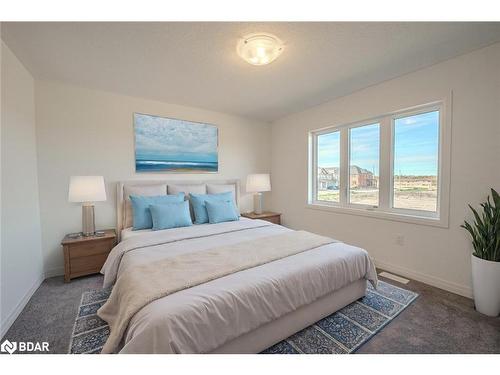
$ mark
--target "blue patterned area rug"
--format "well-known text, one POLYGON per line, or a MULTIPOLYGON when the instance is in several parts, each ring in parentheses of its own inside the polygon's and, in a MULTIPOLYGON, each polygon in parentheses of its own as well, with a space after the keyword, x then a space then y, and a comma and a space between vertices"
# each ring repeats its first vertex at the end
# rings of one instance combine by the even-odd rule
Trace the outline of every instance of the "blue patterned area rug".
MULTIPOLYGON (((354 352, 376 334, 417 298, 419 294, 398 287, 380 280, 376 290, 369 284, 366 296, 360 299, 286 339, 263 351, 262 354, 345 354, 354 352)), ((97 310, 104 304, 109 296, 110 290, 94 290, 83 293, 70 344, 69 353, 76 354, 82 353, 91 354, 99 354, 109 334, 109 326, 96 315, 97 310)))

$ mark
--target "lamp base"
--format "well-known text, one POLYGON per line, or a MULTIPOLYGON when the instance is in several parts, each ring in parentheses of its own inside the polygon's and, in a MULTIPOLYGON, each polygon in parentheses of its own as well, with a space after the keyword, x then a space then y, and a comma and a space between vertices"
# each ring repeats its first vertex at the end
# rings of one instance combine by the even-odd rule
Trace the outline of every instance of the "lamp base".
POLYGON ((262 193, 259 192, 254 194, 254 212, 257 214, 262 214, 262 193))
POLYGON ((94 236, 95 234, 95 224, 94 205, 92 204, 83 204, 82 207, 82 234, 87 237, 90 236, 94 236))

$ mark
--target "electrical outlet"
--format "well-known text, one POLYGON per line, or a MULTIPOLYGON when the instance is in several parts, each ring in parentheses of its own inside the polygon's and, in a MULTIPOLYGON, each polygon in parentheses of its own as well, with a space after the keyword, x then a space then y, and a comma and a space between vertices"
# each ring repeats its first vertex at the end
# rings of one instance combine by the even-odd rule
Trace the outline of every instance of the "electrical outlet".
POLYGON ((398 235, 396 238, 396 244, 400 246, 403 246, 405 242, 405 239, 403 235, 398 235))

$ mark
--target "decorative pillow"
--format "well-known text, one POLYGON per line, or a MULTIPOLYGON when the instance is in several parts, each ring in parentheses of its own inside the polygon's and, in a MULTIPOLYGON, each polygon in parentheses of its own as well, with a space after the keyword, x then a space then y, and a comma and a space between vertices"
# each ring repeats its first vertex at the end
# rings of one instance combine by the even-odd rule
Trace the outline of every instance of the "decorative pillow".
POLYGON ((229 200, 219 201, 206 201, 205 204, 207 211, 210 224, 221 223, 219 222, 235 221, 239 220, 239 216, 235 208, 233 201, 229 200))
POLYGON ((151 205, 149 206, 151 213, 153 225, 152 228, 153 231, 180 227, 192 226, 192 223, 189 210, 189 201, 183 201, 179 203, 166 203, 158 205, 151 205))
POLYGON ((151 229, 153 225, 152 220, 151 213, 149 207, 151 205, 163 204, 168 203, 179 203, 184 201, 184 193, 180 193, 176 195, 145 196, 141 196, 131 195, 130 198, 132 204, 133 218, 133 230, 147 229, 151 229))
POLYGON ((132 207, 130 199, 130 195, 141 196, 152 196, 167 195, 167 184, 152 184, 150 185, 125 185, 123 193, 124 195, 124 203, 123 218, 124 228, 128 228, 133 226, 133 216, 132 207))
POLYGON ((190 194, 190 200, 194 211, 195 219, 194 224, 201 224, 208 223, 209 220, 207 210, 205 204, 208 201, 212 202, 217 201, 230 201, 234 204, 232 192, 224 192, 226 193, 214 194, 202 194, 204 195, 196 194, 190 194))

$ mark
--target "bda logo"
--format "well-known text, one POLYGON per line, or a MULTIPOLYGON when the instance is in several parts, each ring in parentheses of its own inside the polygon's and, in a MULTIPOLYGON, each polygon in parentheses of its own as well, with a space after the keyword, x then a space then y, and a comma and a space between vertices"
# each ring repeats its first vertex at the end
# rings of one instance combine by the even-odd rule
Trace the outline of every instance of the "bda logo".
POLYGON ((20 352, 37 352, 42 351, 49 352, 49 342, 22 342, 24 341, 16 342, 10 342, 9 340, 5 340, 0 346, 0 352, 7 352, 11 354, 17 351, 20 352))
POLYGON ((9 354, 13 354, 17 349, 17 342, 10 342, 9 340, 5 340, 1 345, 0 347, 0 351, 3 352, 8 352, 9 354))

